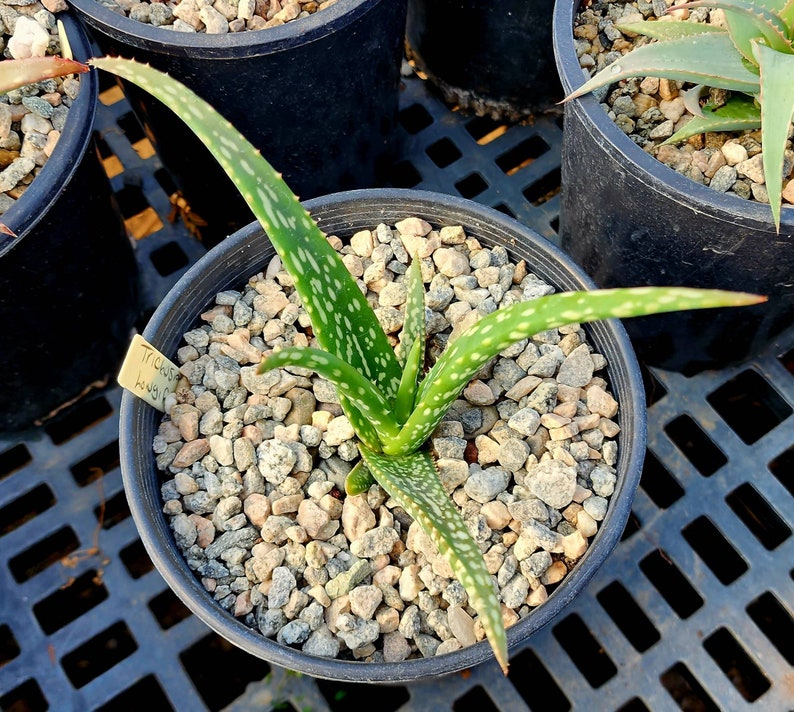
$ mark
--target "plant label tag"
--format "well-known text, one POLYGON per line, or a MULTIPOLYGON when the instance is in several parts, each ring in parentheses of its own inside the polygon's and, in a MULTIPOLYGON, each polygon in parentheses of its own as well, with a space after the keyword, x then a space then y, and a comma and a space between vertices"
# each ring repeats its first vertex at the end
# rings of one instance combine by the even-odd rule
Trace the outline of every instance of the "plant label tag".
POLYGON ((175 391, 179 375, 179 368, 138 334, 135 334, 126 355, 117 378, 118 384, 162 412, 165 412, 165 400, 167 396, 175 391))

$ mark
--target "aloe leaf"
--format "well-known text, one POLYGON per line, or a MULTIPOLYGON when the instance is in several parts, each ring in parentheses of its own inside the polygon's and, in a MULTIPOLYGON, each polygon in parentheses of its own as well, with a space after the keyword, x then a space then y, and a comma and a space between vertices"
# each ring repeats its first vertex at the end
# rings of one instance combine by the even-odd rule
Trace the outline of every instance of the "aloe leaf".
POLYGON ((280 367, 299 367, 314 371, 321 376, 334 384, 339 394, 344 396, 374 428, 382 440, 392 437, 398 432, 398 425, 390 415, 391 409, 390 404, 376 386, 353 367, 336 356, 328 352, 308 347, 288 347, 272 352, 260 365, 257 372, 261 373, 280 367))
POLYGON ((794 55, 782 54, 756 42, 754 48, 761 71, 761 91, 759 97, 762 116, 762 153, 765 179, 776 230, 780 231, 780 218, 783 168, 786 143, 794 111, 794 84, 791 79, 794 74, 794 55))
POLYGON ((347 475, 345 481, 345 491, 347 495, 353 496, 366 493, 372 485, 376 482, 363 460, 359 460, 347 475))
POLYGON ((292 279, 309 316, 319 345, 349 364, 373 382, 389 399, 396 394, 400 378, 400 370, 393 350, 365 297, 336 252, 327 241, 318 227, 280 176, 253 145, 210 105, 179 82, 147 65, 126 59, 105 57, 91 60, 90 64, 134 83, 170 107, 208 147, 235 184, 266 232, 292 279))
POLYGON ((424 337, 415 340, 406 360, 402 378, 394 404, 394 416, 397 422, 401 424, 407 420, 414 407, 419 374, 423 359, 424 349, 424 337))
POLYGON ((487 315, 456 339, 438 359, 420 387, 414 411, 403 427, 398 437, 384 444, 384 453, 398 455, 417 449, 427 438, 470 379, 491 359, 514 343, 545 330, 573 323, 582 323, 611 318, 624 318, 679 310, 748 305, 765 301, 765 297, 737 292, 669 287, 635 287, 555 294, 515 304, 487 315))
POLYGON ((788 52, 792 51, 790 32, 785 21, 777 14, 783 7, 784 0, 755 0, 751 2, 744 0, 693 0, 684 7, 699 7, 718 8, 724 10, 729 33, 736 47, 747 60, 755 64, 756 62, 752 49, 752 41, 764 38, 770 46, 779 51, 788 52))
POLYGON ((465 588, 470 603, 477 612, 498 663, 506 675, 508 665, 507 642, 500 606, 491 576, 487 570, 481 553, 456 508, 445 491, 430 454, 423 451, 400 457, 390 457, 374 453, 365 448, 360 448, 363 459, 375 479, 388 493, 421 527, 450 565, 456 577, 465 588))
POLYGON ((664 141, 661 145, 678 143, 700 133, 754 129, 761 126, 761 111, 758 105, 751 99, 746 98, 741 95, 736 95, 731 97, 725 105, 712 111, 705 107, 700 116, 696 116, 670 137, 664 141))
POLYGON ((794 27, 794 0, 778 0, 782 5, 778 13, 782 20, 786 23, 788 27, 794 27))
POLYGON ((74 60, 55 56, 46 57, 34 57, 23 59, 7 59, 0 62, 0 95, 17 88, 47 79, 72 74, 89 72, 89 66, 74 60))
POLYGON ((425 292, 422 278, 420 261, 413 258, 406 274, 407 290, 407 298, 404 310, 404 321, 401 336, 400 350, 404 352, 403 357, 407 358, 408 351, 413 348, 413 344, 419 339, 424 346, 426 334, 425 301, 425 292))
POLYGON ((622 32, 631 32, 659 40, 665 41, 709 33, 720 33, 727 34, 727 29, 701 22, 676 21, 670 22, 648 21, 640 21, 629 23, 615 23, 615 27, 622 32))
POLYGON ((720 33, 709 33, 649 44, 634 49, 612 64, 603 69, 566 97, 565 101, 584 95, 595 89, 631 77, 658 77, 690 82, 753 94, 759 91, 759 77, 745 65, 728 35, 720 33))

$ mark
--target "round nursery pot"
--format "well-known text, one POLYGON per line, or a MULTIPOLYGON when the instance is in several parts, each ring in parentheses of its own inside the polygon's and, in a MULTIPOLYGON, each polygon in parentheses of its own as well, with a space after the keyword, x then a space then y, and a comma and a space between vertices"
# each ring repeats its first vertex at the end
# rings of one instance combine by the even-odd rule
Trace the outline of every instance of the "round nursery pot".
MULTIPOLYGON (((89 27, 103 53, 133 58, 166 72, 200 94, 258 148, 303 200, 337 190, 383 186, 394 155, 406 0, 338 0, 334 5, 278 27, 224 34, 188 33, 163 29, 115 13, 96 0, 75 0, 72 5, 89 27)), ((121 85, 168 171, 194 213, 209 224, 198 227, 201 239, 209 248, 254 217, 212 155, 166 106, 127 82, 121 85)))
MULTIPOLYGON (((738 363, 758 353, 794 320, 794 206, 782 208, 780 234, 776 234, 769 206, 712 190, 672 170, 641 149, 622 133, 591 94, 565 104, 562 156, 561 244, 601 287, 648 285, 675 285, 744 291, 768 295, 768 303, 739 310, 724 309, 675 313, 628 320, 625 324, 641 362, 688 374, 738 363)), ((585 79, 574 49, 573 28, 578 2, 559 0, 554 9, 554 52, 566 95, 582 84, 585 79)))
MULTIPOLYGON (((122 476, 131 511, 144 544, 155 565, 177 596, 204 622, 223 637, 253 655, 289 669, 322 678, 360 682, 402 682, 429 678, 467 668, 493 658, 487 641, 440 656, 397 662, 359 662, 313 656, 264 637, 224 610, 208 594, 179 551, 162 509, 161 482, 151 445, 163 416, 127 391, 122 396, 120 431, 122 476)), ((525 259, 529 270, 561 290, 592 288, 592 281, 564 254, 530 229, 494 210, 466 200, 432 192, 382 189, 343 192, 304 203, 324 232, 344 238, 384 222, 391 224, 411 215, 423 218, 435 226, 462 225, 467 235, 487 246, 503 245, 514 259, 525 259)), ((606 377, 620 406, 619 421, 621 430, 616 485, 607 514, 585 554, 550 595, 547 600, 507 630, 509 645, 513 648, 560 614, 584 587, 617 544, 626 523, 638 482, 645 449, 644 391, 638 365, 622 325, 615 320, 593 324, 587 335, 594 348, 605 355, 609 365, 606 377)), ((173 355, 181 343, 183 333, 195 326, 199 314, 213 303, 216 292, 244 286, 249 276, 265 269, 275 253, 256 222, 230 237, 201 258, 178 282, 154 314, 142 335, 165 355, 173 355)))
POLYGON ((555 105, 563 96, 553 60, 551 26, 553 0, 508 0, 498 3, 485 3, 474 0, 409 0, 406 27, 406 42, 409 54, 419 68, 442 92, 446 100, 478 114, 512 121, 551 111, 560 111, 555 105))
MULTIPOLYGON (((93 130, 99 86, 95 71, 80 76, 80 87, 55 150, 29 188, 0 219, 16 236, 0 235, 0 328, 6 336, 0 355, 0 431, 19 430, 36 424, 56 408, 78 396, 95 382, 104 381, 119 368, 138 312, 137 268, 132 247, 94 143, 93 130)), ((75 57, 83 61, 92 55, 88 37, 75 17, 60 12, 75 57)))

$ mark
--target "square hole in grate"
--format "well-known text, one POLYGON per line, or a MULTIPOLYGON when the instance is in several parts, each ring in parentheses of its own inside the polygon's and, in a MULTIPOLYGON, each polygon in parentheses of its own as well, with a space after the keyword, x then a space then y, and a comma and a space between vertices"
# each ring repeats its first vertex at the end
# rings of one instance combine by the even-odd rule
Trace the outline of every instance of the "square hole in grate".
POLYGON ((33 460, 28 449, 24 444, 19 444, 11 447, 0 453, 0 480, 12 474, 16 471, 24 467, 33 460))
POLYGON ((783 520, 750 483, 745 483, 726 496, 726 502, 738 517, 767 550, 773 550, 791 535, 791 530, 783 520))
POLYGON ((571 709, 571 703, 536 654, 530 648, 520 652, 512 658, 508 673, 508 678, 523 699, 529 702, 535 700, 543 702, 540 708, 545 712, 565 712, 571 709))
POLYGON ((746 610, 751 619, 777 650, 790 666, 794 666, 794 620, 790 614, 773 594, 769 592, 765 592, 747 605, 746 610))
POLYGON ((663 686, 676 702, 682 710, 697 712, 720 712, 720 710, 701 685, 684 664, 679 662, 660 675, 660 680, 663 686))
POLYGON ((753 370, 745 370, 706 396, 706 399, 743 441, 751 445, 791 415, 792 409, 762 376, 753 370))
POLYGON ((154 148, 144 129, 133 112, 126 112, 117 119, 117 123, 124 133, 127 139, 140 158, 144 160, 156 154, 154 148))
POLYGON ((97 480, 119 467, 120 461, 118 440, 115 440, 89 455, 69 468, 76 483, 81 487, 97 480))
POLYGON ((33 612, 43 631, 49 635, 64 627, 84 614, 108 598, 108 593, 97 571, 89 570, 33 606, 33 612))
POLYGON ((473 199, 488 189, 488 184, 479 174, 473 173, 455 183, 455 187, 462 197, 469 199, 473 199))
POLYGON ((791 447, 772 460, 768 466, 770 471, 780 482, 793 497, 794 495, 794 447, 791 447))
POLYGON ((645 704, 641 699, 634 697, 616 710, 616 712, 650 712, 649 708, 645 704))
POLYGON ((242 694, 249 683, 262 680, 271 669, 267 663, 241 650, 214 633, 205 637, 180 654, 180 660, 207 706, 213 711, 220 710, 242 694), (224 681, 223 685, 216 684, 219 679, 224 681))
POLYGON ((157 272, 164 277, 172 274, 185 267, 189 264, 189 260, 186 254, 175 241, 171 241, 152 251, 150 257, 151 261, 157 272))
POLYGON ((496 158, 496 165, 507 175, 512 175, 527 166, 532 164, 535 160, 550 150, 548 144, 539 136, 535 135, 523 140, 516 146, 496 158))
POLYGON ((49 705, 38 684, 34 679, 29 679, 24 682, 4 695, 0 696, 0 708, 5 712, 44 712, 49 709, 49 705))
POLYGON ((685 492, 679 483, 654 455, 651 451, 647 451, 643 466, 640 486, 657 506, 662 510, 666 509, 682 497, 685 492))
POLYGON ((124 172, 124 167, 118 156, 115 155, 101 134, 94 132, 94 141, 96 145, 98 153, 106 174, 109 180, 124 172))
MULTIPOLYGON (((372 692, 372 686, 365 684, 356 684, 339 681, 321 680, 317 679, 317 685, 319 690, 332 712, 339 712, 370 707, 373 701, 372 692)), ((389 695, 378 697, 377 706, 380 712, 394 712, 411 698, 405 687, 397 686, 388 686, 389 695)))
POLYGON ((593 635, 580 617, 576 614, 571 614, 553 627, 552 631, 554 636, 592 687, 597 688, 604 684, 617 674, 617 669, 604 648, 593 635))
POLYGON ((440 168, 445 168, 461 158, 463 154, 453 141, 445 137, 426 147, 425 152, 432 161, 436 165, 440 168))
POLYGON ((45 484, 41 484, 0 509, 0 536, 7 534, 39 515, 53 506, 56 501, 51 489, 45 484))
POLYGON ((745 700, 753 702, 763 695, 771 686, 770 682, 736 639, 726 628, 720 628, 704 640, 703 646, 729 680, 736 688, 745 700))
POLYGON ((693 587, 667 554, 661 550, 655 550, 642 559, 639 567, 651 583, 680 618, 686 619, 703 606, 703 599, 693 587))
POLYGON ((620 541, 625 541, 628 539, 640 530, 642 525, 640 520, 633 511, 630 513, 623 531, 620 541))
POLYGON ((61 666, 69 679, 76 688, 81 688, 108 671, 117 664, 131 655, 138 649, 138 645, 124 622, 119 621, 99 633, 66 655, 61 660, 61 666))
POLYGON ((130 516, 130 512, 124 491, 121 491, 94 509, 94 513, 98 522, 100 523, 103 529, 108 530, 123 521, 130 516))
POLYGON ((625 587, 619 581, 614 581, 599 592, 596 597, 599 602, 634 648, 639 652, 644 652, 660 640, 661 636, 653 624, 625 587))
POLYGON ((728 459, 693 419, 687 415, 681 415, 666 425, 664 430, 670 438, 698 471, 703 477, 709 477, 721 467, 727 463, 728 459))
POLYGON ((497 711, 498 709, 491 698, 483 687, 478 685, 472 688, 452 703, 452 708, 453 712, 468 712, 471 710, 477 710, 481 712, 497 711))
POLYGON ((18 656, 21 651, 18 643, 9 626, 4 624, 0 624, 0 668, 18 656))
POLYGON ((486 145, 490 143, 503 135, 507 132, 509 127, 503 123, 495 121, 489 117, 474 117, 465 121, 465 127, 467 131, 479 145, 486 145))
POLYGON ((98 423, 113 415, 113 406, 103 397, 82 400, 58 414, 48 423, 44 426, 44 430, 55 445, 59 445, 79 435, 98 423))
POLYGON ((398 120, 401 126, 410 134, 416 134, 433 124, 433 118, 426 108, 419 104, 414 104, 401 110, 398 115, 398 120))
POLYGON ((558 167, 531 184, 522 191, 523 196, 534 206, 538 206, 544 204, 554 197, 560 192, 561 172, 558 167))
POLYGON ((402 160, 395 163, 391 168, 389 172, 389 181, 393 187, 400 188, 410 188, 416 186, 422 181, 422 177, 412 163, 406 160, 402 160))
POLYGON ((140 539, 139 539, 134 542, 123 549, 119 553, 120 558, 125 567, 133 579, 138 579, 153 570, 154 566, 140 539))
POLYGON ((503 203, 498 204, 493 206, 496 210, 512 218, 516 218, 515 214, 509 206, 503 203))
POLYGON ((9 568, 17 582, 21 583, 28 580, 79 548, 79 542, 71 527, 63 527, 34 544, 9 560, 9 568))
POLYGON ((171 712, 175 709, 170 703, 154 675, 147 675, 106 703, 94 711, 97 712, 139 712, 144 709, 148 712, 171 712))
POLYGON ((748 565, 715 525, 705 516, 700 516, 682 529, 682 534, 686 540, 723 585, 728 585, 740 577, 748 569, 748 565))
POLYGON ((190 611, 172 591, 170 588, 166 588, 158 595, 149 601, 148 605, 162 629, 167 630, 192 615, 190 611))

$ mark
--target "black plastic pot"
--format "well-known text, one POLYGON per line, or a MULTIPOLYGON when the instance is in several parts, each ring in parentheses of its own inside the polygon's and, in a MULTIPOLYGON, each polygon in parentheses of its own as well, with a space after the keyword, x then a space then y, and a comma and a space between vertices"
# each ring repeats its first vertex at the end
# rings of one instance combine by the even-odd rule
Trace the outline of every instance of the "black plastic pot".
MULTIPOLYGON (((358 682, 402 682, 430 678, 469 667, 493 658, 487 641, 447 655, 398 663, 351 662, 315 657, 274 642, 235 619, 212 600, 177 549, 161 507, 160 480, 150 445, 162 415, 129 392, 123 394, 120 413, 121 470, 130 509, 145 547, 155 565, 177 596, 203 621, 217 633, 249 653, 283 667, 317 677, 358 682)), ((431 192, 387 189, 343 192, 304 203, 325 232, 345 237, 384 221, 390 224, 405 217, 419 215, 435 225, 463 225, 468 235, 488 245, 503 244, 515 259, 525 258, 531 270, 560 289, 591 288, 593 282, 563 253, 533 231, 497 211, 466 200, 431 192)), ((639 368, 624 329, 618 321, 593 323, 590 333, 594 347, 607 357, 610 386, 621 405, 620 420, 621 436, 616 488, 606 517, 586 554, 544 603, 507 631, 511 649, 555 618, 584 587, 617 544, 627 521, 644 459, 646 434, 644 392, 639 368)), ((194 327, 199 315, 222 289, 239 288, 249 276, 264 269, 275 253, 256 222, 235 234, 206 254, 180 279, 152 317, 142 335, 166 355, 174 355, 185 331, 194 327)))
MULTIPOLYGON (((334 191, 383 185, 393 157, 405 20, 406 0, 342 0, 308 17, 275 28, 218 35, 177 32, 138 22, 113 12, 95 0, 75 0, 71 3, 87 24, 104 54, 135 58, 168 73, 199 93, 257 146, 303 200, 334 191)), ((163 162, 194 213, 210 224, 200 228, 201 238, 208 248, 254 218, 211 154, 167 107, 129 83, 122 83, 128 98, 163 162)))
MULTIPOLYGON (((682 176, 644 152, 621 132, 591 94, 565 104, 562 153, 561 244, 602 287, 645 285, 680 285, 754 292, 769 296, 768 304, 736 310, 727 309, 683 312, 628 320, 626 326, 641 362, 688 374, 737 363, 761 352, 794 318, 794 207, 783 207, 780 233, 776 235, 769 206, 720 193, 682 176)), ((557 64, 566 94, 585 81, 574 50, 572 28, 578 3, 569 0, 557 0, 554 13, 554 42, 557 64)))
MULTIPOLYGON (((0 358, 0 431, 12 431, 32 426, 58 407, 80 395, 91 384, 115 375, 129 342, 130 332, 138 315, 137 292, 137 269, 132 247, 94 143, 93 130, 99 82, 96 72, 81 75, 79 93, 70 109, 65 127, 52 155, 22 197, 0 218, 17 236, 0 235, 0 330, 4 335, 0 358)), ((91 57, 88 37, 78 21, 68 13, 60 13, 76 59, 91 57)))
POLYGON ((421 70, 440 89, 447 100, 475 113, 513 121, 560 109, 554 105, 562 98, 562 91, 554 65, 551 35, 553 0, 506 0, 497 3, 478 0, 409 0, 406 29, 406 40, 409 55, 421 70))

